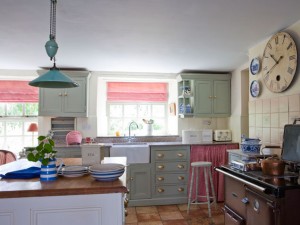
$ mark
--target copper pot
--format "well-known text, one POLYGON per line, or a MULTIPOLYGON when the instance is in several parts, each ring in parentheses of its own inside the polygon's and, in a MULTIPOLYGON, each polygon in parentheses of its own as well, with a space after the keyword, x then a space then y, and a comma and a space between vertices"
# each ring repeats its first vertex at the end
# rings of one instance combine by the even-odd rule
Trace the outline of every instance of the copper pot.
POLYGON ((285 166, 285 162, 276 157, 269 157, 269 158, 261 160, 261 165, 263 174, 268 175, 276 176, 280 176, 284 174, 285 166))

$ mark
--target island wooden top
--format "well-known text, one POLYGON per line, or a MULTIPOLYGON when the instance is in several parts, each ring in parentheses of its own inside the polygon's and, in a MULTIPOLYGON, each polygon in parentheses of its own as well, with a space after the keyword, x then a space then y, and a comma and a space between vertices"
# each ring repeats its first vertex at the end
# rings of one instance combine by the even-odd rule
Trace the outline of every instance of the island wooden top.
MULTIPOLYGON (((118 180, 111 182, 112 181, 107 182, 107 181, 104 182, 96 181, 93 177, 88 174, 80 177, 75 177, 75 178, 59 176, 57 180, 53 181, 41 182, 39 178, 29 179, 4 179, 0 180, 0 198, 10 198, 29 197, 52 196, 75 195, 99 194, 116 193, 127 193, 128 191, 126 187, 126 169, 124 173, 118 180)), ((112 162, 110 158, 110 162, 112 162)))

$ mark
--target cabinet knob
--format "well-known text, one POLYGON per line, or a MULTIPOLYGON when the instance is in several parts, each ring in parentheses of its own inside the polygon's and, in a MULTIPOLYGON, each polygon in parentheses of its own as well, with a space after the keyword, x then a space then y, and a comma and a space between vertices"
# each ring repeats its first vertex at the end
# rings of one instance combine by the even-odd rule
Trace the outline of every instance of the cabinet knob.
POLYGON ((163 158, 164 156, 164 154, 160 153, 158 154, 157 155, 158 158, 163 158))
POLYGON ((178 163, 177 168, 182 169, 184 168, 184 165, 180 164, 179 165, 178 163))
POLYGON ((164 179, 164 177, 158 177, 157 180, 159 181, 163 181, 164 179))
POLYGON ((59 96, 62 96, 62 93, 59 93, 59 96))
POLYGON ((159 188, 156 190, 160 193, 163 193, 164 191, 164 189, 163 188, 159 188))
POLYGON ((64 94, 64 96, 67 96, 68 95, 66 91, 64 94))
POLYGON ((183 192, 184 190, 184 188, 180 187, 176 190, 178 190, 178 192, 183 192))
POLYGON ((125 208, 124 213, 126 218, 128 216, 128 212, 125 208))
POLYGON ((214 98, 217 98, 217 96, 214 96, 214 98))
POLYGON ((160 169, 164 169, 164 165, 160 165, 156 168, 160 169))
POLYGON ((134 180, 134 178, 132 177, 130 177, 130 180, 134 180))
POLYGON ((178 176, 178 180, 184 180, 184 176, 178 176))
POLYGON ((209 99, 212 99, 212 96, 209 96, 209 99))
POLYGON ((181 158, 181 157, 185 156, 181 153, 177 153, 177 156, 181 158))

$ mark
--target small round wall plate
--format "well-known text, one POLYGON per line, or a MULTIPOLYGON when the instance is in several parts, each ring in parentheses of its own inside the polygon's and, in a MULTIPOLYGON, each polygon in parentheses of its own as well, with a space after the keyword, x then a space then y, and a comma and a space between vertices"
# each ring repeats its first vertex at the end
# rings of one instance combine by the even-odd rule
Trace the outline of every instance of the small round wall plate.
POLYGON ((255 80, 251 82, 250 88, 250 92, 252 97, 257 97, 259 95, 260 91, 260 86, 258 81, 256 80, 255 80))
POLYGON ((253 58, 250 64, 250 71, 252 75, 256 75, 259 71, 260 69, 260 62, 259 58, 253 58))

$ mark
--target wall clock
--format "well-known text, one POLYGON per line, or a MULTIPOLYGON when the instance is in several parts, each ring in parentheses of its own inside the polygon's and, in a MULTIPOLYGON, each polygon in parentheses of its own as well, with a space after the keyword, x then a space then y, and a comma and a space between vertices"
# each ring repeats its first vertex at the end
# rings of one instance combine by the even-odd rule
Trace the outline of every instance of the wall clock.
POLYGON ((271 37, 271 38, 266 45, 264 51, 262 61, 262 69, 263 79, 264 83, 269 90, 276 93, 281 92, 287 89, 290 85, 292 81, 296 71, 297 67, 297 48, 295 42, 289 34, 285 32, 280 32, 271 37))
POLYGON ((259 58, 254 58, 251 60, 250 67, 250 71, 252 75, 255 75, 259 72, 260 68, 260 62, 259 58))

